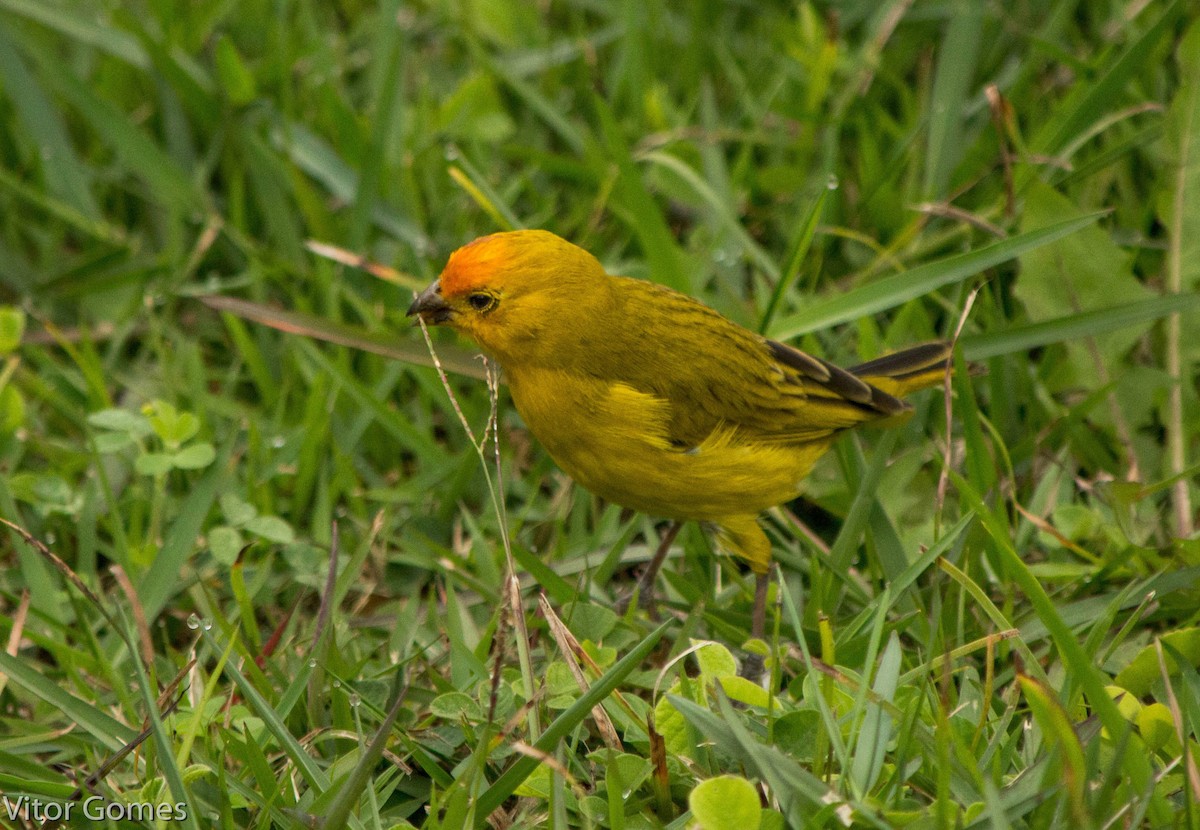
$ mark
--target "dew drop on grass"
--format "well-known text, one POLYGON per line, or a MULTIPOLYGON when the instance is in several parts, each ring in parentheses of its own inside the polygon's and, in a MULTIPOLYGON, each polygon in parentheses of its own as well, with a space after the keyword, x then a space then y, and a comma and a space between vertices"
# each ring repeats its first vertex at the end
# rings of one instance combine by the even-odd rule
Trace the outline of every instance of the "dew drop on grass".
POLYGON ((836 175, 830 174, 827 179, 826 184, 826 188, 831 191, 838 189, 839 185, 839 181, 836 175))
POLYGON ((192 630, 196 630, 200 628, 201 622, 200 618, 194 614, 190 614, 186 620, 187 627, 192 630))
POLYGON ((361 698, 358 694, 354 693, 348 696, 348 704, 353 708, 357 708, 361 703, 361 698))
POLYGON ((317 661, 315 658, 311 658, 308 662, 308 667, 311 668, 316 668, 317 666, 317 661))

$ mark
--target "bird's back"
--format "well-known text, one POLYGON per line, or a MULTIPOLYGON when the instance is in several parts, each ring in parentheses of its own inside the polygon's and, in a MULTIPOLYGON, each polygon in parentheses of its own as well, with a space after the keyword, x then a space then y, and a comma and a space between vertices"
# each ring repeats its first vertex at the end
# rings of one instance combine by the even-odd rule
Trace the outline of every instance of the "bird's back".
POLYGON ((669 408, 668 434, 672 443, 684 449, 698 445, 719 428, 734 429, 742 440, 781 444, 823 441, 842 429, 907 410, 900 396, 939 382, 950 350, 945 342, 922 345, 846 370, 745 329, 689 296, 647 281, 613 276, 616 297, 604 352, 578 362, 600 379, 622 383, 665 400, 669 408))

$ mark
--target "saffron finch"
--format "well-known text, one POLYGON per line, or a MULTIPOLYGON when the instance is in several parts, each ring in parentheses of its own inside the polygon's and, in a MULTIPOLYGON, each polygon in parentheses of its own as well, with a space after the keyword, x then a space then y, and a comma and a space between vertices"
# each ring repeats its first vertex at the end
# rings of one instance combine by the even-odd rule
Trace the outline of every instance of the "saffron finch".
POLYGON ((687 295, 644 280, 609 275, 590 253, 545 230, 525 230, 484 236, 453 252, 439 279, 418 296, 407 311, 430 324, 444 324, 474 340, 505 372, 515 408, 558 465, 583 487, 615 503, 656 517, 712 523, 724 548, 747 561, 757 580, 751 635, 761 638, 772 546, 757 521, 759 512, 795 498, 814 464, 841 431, 908 410, 902 396, 940 382, 951 350, 945 341, 921 345, 846 369, 749 331, 687 295))

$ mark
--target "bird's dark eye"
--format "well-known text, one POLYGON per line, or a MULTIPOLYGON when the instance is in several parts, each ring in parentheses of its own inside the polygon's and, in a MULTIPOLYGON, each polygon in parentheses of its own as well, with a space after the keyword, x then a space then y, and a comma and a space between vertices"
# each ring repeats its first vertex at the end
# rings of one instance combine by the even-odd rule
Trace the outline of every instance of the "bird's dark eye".
POLYGON ((498 302, 497 298, 489 294, 483 293, 476 293, 468 296, 467 299, 468 304, 474 309, 481 312, 487 311, 494 307, 498 302))

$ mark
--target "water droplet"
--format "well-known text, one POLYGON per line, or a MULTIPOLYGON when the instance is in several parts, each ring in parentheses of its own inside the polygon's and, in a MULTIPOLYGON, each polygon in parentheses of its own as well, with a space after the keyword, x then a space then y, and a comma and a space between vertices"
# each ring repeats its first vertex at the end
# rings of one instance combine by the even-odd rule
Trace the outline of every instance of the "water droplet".
POLYGON ((830 174, 827 179, 826 184, 826 188, 829 190, 834 190, 838 189, 839 185, 839 181, 836 175, 830 174))
POLYGON ((311 658, 308 662, 308 667, 311 668, 316 668, 317 666, 317 661, 315 658, 311 658))
POLYGON ((342 685, 340 681, 335 679, 332 684, 333 688, 337 689, 341 687, 341 685, 342 685))
POLYGON ((452 162, 457 160, 460 154, 456 146, 450 145, 445 148, 444 155, 445 160, 452 162))
POLYGON ((285 437, 281 435, 273 438, 271 442, 272 447, 277 449, 281 448, 285 445, 286 441, 285 437))
POLYGON ((361 697, 356 693, 352 693, 354 694, 349 695, 348 700, 349 705, 353 708, 358 707, 361 703, 361 697))
POLYGON ((55 544, 57 538, 55 533, 51 532, 46 532, 44 540, 47 545, 51 545, 55 544))
POLYGON ((203 630, 208 631, 212 629, 213 625, 211 621, 207 619, 202 619, 201 623, 203 630))
POLYGON ((200 618, 194 614, 190 614, 186 620, 187 627, 192 630, 196 630, 200 628, 201 622, 200 618))

